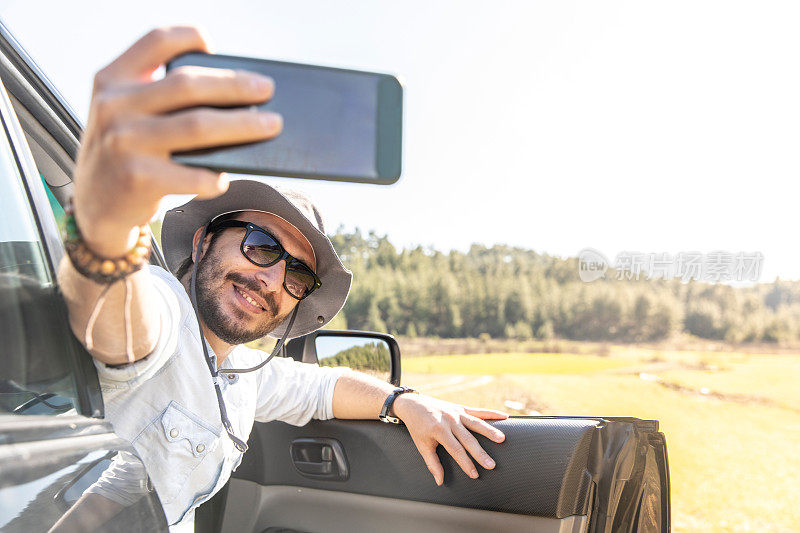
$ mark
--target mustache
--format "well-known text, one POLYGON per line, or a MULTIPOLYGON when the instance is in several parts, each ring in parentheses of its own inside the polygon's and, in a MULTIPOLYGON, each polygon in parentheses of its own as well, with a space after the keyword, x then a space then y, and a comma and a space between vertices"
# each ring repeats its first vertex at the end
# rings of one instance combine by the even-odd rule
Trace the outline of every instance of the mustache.
POLYGON ((278 306, 275 297, 272 293, 263 293, 261 289, 262 287, 261 283, 251 278, 248 278, 238 273, 233 272, 226 274, 226 279, 248 290, 249 291, 262 297, 265 303, 267 308, 273 315, 277 315, 278 311, 278 306))

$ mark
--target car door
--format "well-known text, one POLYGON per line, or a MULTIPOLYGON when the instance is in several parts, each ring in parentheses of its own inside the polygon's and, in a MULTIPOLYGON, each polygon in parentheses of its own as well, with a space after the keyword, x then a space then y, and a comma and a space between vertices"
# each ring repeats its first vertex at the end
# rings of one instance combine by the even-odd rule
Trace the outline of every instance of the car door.
POLYGON ((110 424, 102 420, 103 408, 98 379, 91 359, 70 332, 65 306, 56 285, 55 267, 64 254, 53 209, 59 205, 44 177, 59 181, 69 168, 70 152, 74 158, 77 137, 60 114, 67 110, 47 103, 58 101, 54 93, 46 91, 47 83, 26 60, 4 27, 0 26, 0 209, 0 358, 3 368, 0 385, 0 528, 4 531, 167 531, 161 506, 142 464, 129 444, 116 436, 110 424), (35 161, 29 146, 41 151, 39 161, 35 161), (17 111, 26 127, 21 126, 17 111))
MULTIPOLYGON (((211 505, 221 522, 211 520, 222 532, 257 531, 343 532, 347 531, 432 532, 539 531, 543 532, 670 531, 669 478, 664 435, 658 431, 658 421, 624 418, 542 416, 518 416, 492 423, 506 434, 506 441, 500 445, 478 436, 482 445, 498 464, 492 471, 482 470, 478 479, 468 479, 450 456, 439 447, 439 456, 445 468, 445 484, 437 488, 404 426, 372 421, 315 421, 301 428, 280 422, 256 423, 249 441, 250 448, 226 489, 211 505)), ((312 365, 316 363, 315 333, 287 344, 288 354, 312 365)), ((397 384, 400 378, 399 357, 394 358, 386 379, 397 384)), ((388 335, 374 336, 392 343, 391 353, 400 351, 388 335)))

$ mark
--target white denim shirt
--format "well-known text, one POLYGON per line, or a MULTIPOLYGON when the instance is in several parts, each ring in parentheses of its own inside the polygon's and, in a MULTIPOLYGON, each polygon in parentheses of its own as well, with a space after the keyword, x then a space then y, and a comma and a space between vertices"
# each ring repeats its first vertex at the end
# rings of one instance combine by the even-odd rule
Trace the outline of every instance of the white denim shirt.
MULTIPOLYGON (((163 268, 150 267, 158 293, 163 303, 158 311, 161 321, 161 330, 157 346, 149 356, 131 365, 113 368, 96 361, 107 417, 117 434, 131 443, 144 464, 163 506, 171 531, 193 531, 194 509, 207 500, 228 481, 231 473, 240 464, 242 455, 235 447, 222 426, 214 384, 203 354, 199 329, 189 297, 180 282, 163 268)), ((268 356, 265 352, 240 345, 235 348, 220 368, 221 387, 229 418, 236 436, 246 441, 255 421, 264 422, 278 420, 300 426, 312 419, 333 418, 332 401, 335 382, 345 369, 321 367, 277 357, 259 371, 241 374, 224 374, 224 368, 245 368, 254 366, 268 356)), ((125 485, 125 465, 121 463, 113 467, 89 490, 124 504, 119 488, 125 485)))

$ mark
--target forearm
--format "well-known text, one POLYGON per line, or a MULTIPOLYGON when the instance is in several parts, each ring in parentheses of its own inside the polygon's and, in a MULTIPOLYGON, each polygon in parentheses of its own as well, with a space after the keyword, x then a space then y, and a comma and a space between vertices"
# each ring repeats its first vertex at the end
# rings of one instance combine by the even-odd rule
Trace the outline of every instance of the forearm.
POLYGON ((342 419, 377 419, 384 402, 395 387, 374 377, 358 372, 346 372, 339 377, 336 383, 333 396, 333 411, 334 417, 342 419))
POLYGON ((69 259, 65 257, 60 266, 58 276, 61 289, 68 308, 71 328, 80 341, 85 344, 88 323, 93 309, 98 314, 90 333, 92 344, 90 351, 91 355, 100 361, 110 364, 122 364, 128 362, 127 345, 127 338, 131 338, 133 359, 140 359, 152 352, 156 345, 160 331, 159 300, 153 284, 152 276, 145 268, 127 277, 130 293, 129 321, 127 335, 125 311, 126 284, 125 280, 118 281, 110 287, 100 308, 94 309, 102 292, 107 287, 83 276, 76 271, 69 259))

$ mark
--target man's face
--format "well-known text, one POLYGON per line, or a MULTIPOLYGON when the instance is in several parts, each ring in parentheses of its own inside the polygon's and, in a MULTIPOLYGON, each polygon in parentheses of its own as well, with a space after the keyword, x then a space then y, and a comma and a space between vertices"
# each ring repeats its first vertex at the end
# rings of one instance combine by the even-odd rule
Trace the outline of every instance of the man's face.
MULTIPOLYGON (((283 287, 285 268, 285 260, 269 267, 260 267, 247 260, 240 251, 241 242, 246 230, 242 228, 227 228, 220 231, 210 247, 211 236, 206 236, 205 251, 198 266, 197 281, 197 301, 199 310, 205 324, 221 340, 232 345, 245 343, 262 337, 273 330, 291 313, 298 301, 289 295, 283 287)), ((316 266, 312 248, 307 239, 293 226, 278 216, 261 212, 248 211, 237 214, 234 218, 252 223, 265 229, 274 235, 288 253, 302 261, 315 270, 316 266)))

